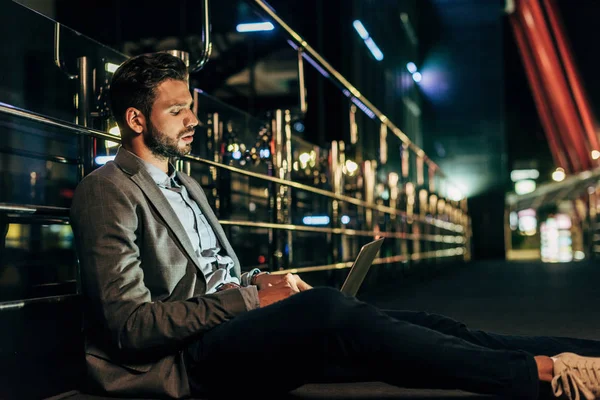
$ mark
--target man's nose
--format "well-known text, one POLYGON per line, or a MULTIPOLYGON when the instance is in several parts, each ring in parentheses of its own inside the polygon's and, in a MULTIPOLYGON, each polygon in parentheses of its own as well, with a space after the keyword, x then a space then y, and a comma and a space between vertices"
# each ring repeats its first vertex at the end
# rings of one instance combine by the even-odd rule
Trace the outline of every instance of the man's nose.
POLYGON ((188 117, 185 121, 185 125, 186 127, 195 128, 199 123, 199 121, 194 112, 190 109, 188 112, 188 117))

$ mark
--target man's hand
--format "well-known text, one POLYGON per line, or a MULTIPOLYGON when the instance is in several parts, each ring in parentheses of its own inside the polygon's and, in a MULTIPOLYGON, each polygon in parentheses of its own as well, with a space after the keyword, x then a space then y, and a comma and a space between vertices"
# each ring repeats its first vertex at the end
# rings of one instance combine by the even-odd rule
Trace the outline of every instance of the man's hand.
POLYGON ((253 283, 257 285, 259 289, 258 293, 261 308, 284 299, 302 291, 313 288, 297 276, 299 275, 289 274, 282 275, 261 273, 253 279, 253 283))
POLYGON ((298 275, 289 273, 284 275, 261 273, 253 278, 253 283, 257 285, 260 290, 275 284, 281 281, 287 282, 293 288, 298 291, 303 291, 308 290, 313 288, 301 279, 298 275))
POLYGON ((271 284, 259 289, 258 292, 260 307, 265 307, 278 301, 283 300, 299 292, 296 286, 291 284, 286 280, 281 280, 281 279, 271 284))

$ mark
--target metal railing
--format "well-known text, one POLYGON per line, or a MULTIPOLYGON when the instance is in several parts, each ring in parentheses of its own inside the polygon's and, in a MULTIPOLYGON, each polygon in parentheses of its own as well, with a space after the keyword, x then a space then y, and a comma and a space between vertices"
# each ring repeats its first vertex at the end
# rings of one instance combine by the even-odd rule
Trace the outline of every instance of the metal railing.
MULTIPOLYGON (((431 258, 453 257, 467 254, 468 233, 464 221, 458 223, 448 221, 428 215, 416 213, 410 215, 407 211, 392 207, 371 203, 351 197, 342 193, 337 193, 286 179, 259 173, 191 155, 183 157, 185 161, 201 164, 231 172, 235 174, 259 179, 264 181, 294 189, 309 192, 339 203, 347 203, 363 209, 373 211, 405 220, 410 218, 412 223, 418 223, 436 229, 444 230, 452 234, 426 233, 424 228, 417 232, 385 232, 366 229, 348 229, 341 227, 315 227, 276 222, 258 222, 234 220, 221 220, 221 225, 284 231, 309 232, 344 236, 349 237, 372 237, 377 236, 406 241, 419 241, 448 244, 458 244, 462 246, 453 249, 445 249, 384 258, 376 260, 375 265, 384 262, 401 262, 431 258)), ((73 134, 80 135, 96 139, 120 142, 120 137, 105 132, 34 113, 5 104, 0 103, 0 112, 46 125, 52 126, 73 134)), ((14 213, 36 213, 61 214, 65 219, 69 209, 41 206, 0 204, 0 211, 14 213)), ((325 265, 286 269, 279 272, 294 271, 319 271, 329 268, 339 270, 341 263, 334 263, 325 265)))

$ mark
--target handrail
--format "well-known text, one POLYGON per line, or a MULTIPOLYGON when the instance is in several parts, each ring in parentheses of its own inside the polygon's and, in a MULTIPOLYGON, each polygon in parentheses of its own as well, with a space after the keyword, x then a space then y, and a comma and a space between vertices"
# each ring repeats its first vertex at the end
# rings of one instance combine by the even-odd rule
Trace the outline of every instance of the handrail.
MULTIPOLYGON (((376 258, 372 263, 373 265, 402 262, 410 260, 418 260, 432 258, 452 257, 464 254, 464 247, 457 247, 455 248, 408 254, 404 254, 393 256, 376 258)), ((346 269, 352 267, 353 261, 348 262, 344 262, 315 266, 294 268, 283 270, 274 271, 270 274, 283 274, 290 273, 294 274, 308 272, 313 272, 340 269, 346 269)))
POLYGON ((341 228, 335 228, 317 227, 289 224, 256 222, 250 221, 241 221, 221 220, 218 222, 222 225, 275 229, 303 232, 334 234, 339 234, 349 236, 355 236, 372 237, 376 236, 412 240, 424 240, 443 243, 463 243, 463 237, 459 235, 439 235, 417 234, 410 234, 403 232, 378 232, 372 231, 341 228), (456 241, 457 237, 461 241, 456 241))
POLYGON ((37 205, 26 205, 6 203, 0 203, 0 212, 7 212, 19 214, 35 215, 69 216, 69 208, 37 205))
MULTIPOLYGON (((275 183, 277 183, 301 190, 310 192, 330 198, 369 209, 386 213, 402 217, 408 217, 407 213, 401 210, 395 208, 368 203, 349 196, 337 194, 324 190, 292 181, 244 170, 239 168, 194 156, 188 155, 184 158, 228 170, 237 173, 275 183)), ((462 232, 463 226, 434 218, 430 218, 416 214, 413 214, 410 218, 437 226, 441 228, 453 231, 462 232)))
POLYGON ((354 97, 362 103, 374 113, 383 125, 384 124, 404 143, 420 157, 424 159, 430 167, 434 168, 439 175, 446 179, 447 177, 436 163, 429 158, 422 149, 412 142, 404 132, 399 128, 356 89, 350 82, 345 79, 343 75, 336 70, 317 52, 309 45, 307 41, 282 20, 270 6, 263 0, 251 0, 256 4, 278 25, 285 30, 295 43, 307 53, 332 77, 354 97))
POLYGON ((121 137, 102 131, 67 122, 57 118, 46 116, 30 111, 25 110, 2 102, 0 102, 0 113, 8 114, 41 123, 68 130, 77 134, 91 136, 105 140, 115 141, 120 142, 121 137))
POLYGON ((202 55, 198 61, 188 70, 191 72, 196 72, 202 69, 210 57, 212 50, 211 28, 210 25, 209 0, 204 0, 203 15, 203 40, 204 46, 203 50, 202 55))
POLYGON ((300 110, 304 115, 307 111, 306 93, 305 82, 304 68, 303 57, 303 48, 297 48, 298 68, 299 93, 300 110))
POLYGON ((65 73, 70 80, 78 78, 78 75, 69 73, 66 68, 63 61, 60 58, 60 30, 61 24, 55 21, 54 38, 54 61, 58 68, 65 73))
POLYGON ((71 165, 75 165, 79 164, 79 160, 74 158, 70 158, 45 154, 33 151, 17 149, 11 149, 0 147, 0 153, 19 156, 47 161, 51 161, 57 163, 71 165))
MULTIPOLYGON (((349 196, 337 194, 321 189, 295 182, 250 171, 247 171, 233 166, 222 164, 218 162, 190 155, 187 155, 182 158, 195 161, 212 166, 228 170, 233 172, 267 181, 284 185, 301 190, 307 191, 333 199, 345 202, 365 208, 390 214, 403 217, 407 217, 407 213, 401 210, 389 207, 365 202, 349 196)), ((411 218, 437 226, 444 229, 451 230, 462 231, 462 226, 434 218, 429 218, 415 214, 412 214, 411 218)))
MULTIPOLYGON (((238 226, 306 232, 339 234, 350 236, 361 236, 370 237, 375 235, 385 237, 414 240, 424 240, 447 243, 462 243, 462 236, 452 235, 446 235, 410 234, 402 232, 378 232, 363 230, 340 228, 315 227, 299 225, 261 222, 245 221, 220 220, 219 223, 226 226, 238 226), (461 238, 461 242, 456 240, 461 238)), ((69 208, 37 205, 26 205, 7 203, 0 203, 0 212, 31 215, 48 215, 64 217, 69 215, 69 208)))
POLYGON ((80 295, 76 293, 70 294, 51 296, 18 300, 0 301, 0 311, 12 309, 19 309, 31 304, 48 303, 59 303, 74 298, 80 297, 80 295))
MULTIPOLYGON (((320 195, 326 197, 369 209, 402 217, 407 217, 406 212, 393 208, 365 202, 349 196, 341 195, 307 185, 238 168, 195 156, 189 155, 185 155, 184 159, 197 162, 224 169, 243 175, 253 177, 267 181, 284 185, 320 195)), ((122 141, 120 137, 109 133, 60 120, 56 118, 45 116, 25 110, 0 102, 0 113, 5 113, 68 130, 77 134, 90 136, 98 138, 118 142, 122 141)), ((461 225, 415 214, 410 218, 452 231, 462 232, 463 228, 461 225)))

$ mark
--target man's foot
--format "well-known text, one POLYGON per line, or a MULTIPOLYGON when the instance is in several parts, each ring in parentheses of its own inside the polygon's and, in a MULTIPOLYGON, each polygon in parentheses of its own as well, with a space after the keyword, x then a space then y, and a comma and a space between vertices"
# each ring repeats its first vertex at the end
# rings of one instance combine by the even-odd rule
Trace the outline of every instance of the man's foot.
POLYGON ((588 400, 593 400, 600 397, 600 358, 589 357, 585 357, 572 353, 562 353, 554 357, 557 358, 554 363, 553 376, 551 383, 554 396, 559 397, 563 395, 570 400, 579 400, 583 396, 588 400))

